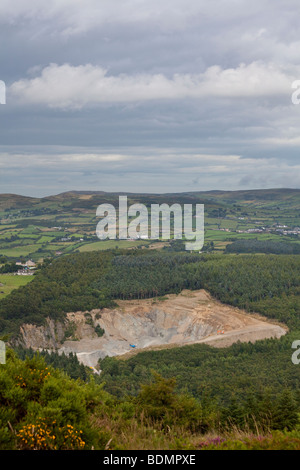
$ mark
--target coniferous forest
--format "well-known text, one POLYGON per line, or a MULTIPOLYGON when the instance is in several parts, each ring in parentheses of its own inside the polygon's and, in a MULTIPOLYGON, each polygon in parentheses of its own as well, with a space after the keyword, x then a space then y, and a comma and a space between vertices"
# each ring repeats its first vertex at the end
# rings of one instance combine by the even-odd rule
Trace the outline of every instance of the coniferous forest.
POLYGON ((295 255, 266 255, 262 256, 248 255, 229 256, 223 255, 183 253, 163 253, 139 250, 141 251, 120 251, 81 253, 67 256, 56 260, 43 267, 32 282, 14 291, 0 302, 0 334, 16 333, 21 322, 41 324, 47 316, 56 319, 63 319, 66 312, 80 310, 89 310, 95 308, 111 307, 117 299, 137 299, 150 298, 171 293, 178 293, 184 289, 207 289, 217 300, 251 311, 256 311, 266 316, 284 322, 288 327, 298 328, 300 324, 299 316, 300 268, 299 257, 295 255))

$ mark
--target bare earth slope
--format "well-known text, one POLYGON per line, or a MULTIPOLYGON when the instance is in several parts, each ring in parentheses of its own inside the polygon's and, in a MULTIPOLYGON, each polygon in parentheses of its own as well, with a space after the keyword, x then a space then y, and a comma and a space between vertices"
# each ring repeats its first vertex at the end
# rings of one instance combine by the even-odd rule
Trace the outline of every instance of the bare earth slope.
POLYGON ((59 347, 59 351, 67 353, 71 352, 76 353, 80 361, 91 367, 95 367, 99 358, 110 356, 130 355, 146 349, 159 349, 196 343, 206 343, 215 347, 227 347, 236 341, 251 342, 266 338, 278 338, 286 333, 285 327, 270 322, 256 314, 248 314, 240 309, 225 305, 215 300, 204 290, 198 291, 184 291, 178 295, 168 295, 167 300, 156 300, 152 299, 125 301, 119 301, 117 309, 94 310, 88 313, 92 316, 93 325, 87 323, 86 312, 68 313, 68 320, 76 326, 75 334, 76 340, 66 341, 59 347), (104 336, 98 338, 94 327, 98 325, 105 330, 104 336), (134 350, 131 345, 135 345, 134 350))

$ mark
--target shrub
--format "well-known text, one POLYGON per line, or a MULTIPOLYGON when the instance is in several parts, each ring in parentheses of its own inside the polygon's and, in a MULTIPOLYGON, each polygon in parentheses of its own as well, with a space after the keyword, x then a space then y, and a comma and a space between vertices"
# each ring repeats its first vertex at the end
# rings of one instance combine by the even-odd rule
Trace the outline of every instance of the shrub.
POLYGON ((183 427, 192 431, 204 431, 208 425, 203 418, 203 413, 201 405, 192 397, 181 394, 179 395, 175 393, 176 380, 174 378, 166 379, 154 372, 154 382, 148 385, 142 385, 141 391, 137 397, 137 403, 144 412, 146 416, 155 422, 159 422, 165 427, 174 425, 183 427))
POLYGON ((96 431, 91 424, 91 417, 96 407, 105 402, 107 394, 102 391, 102 387, 93 383, 86 384, 78 380, 73 380, 60 371, 47 367, 43 359, 38 356, 22 361, 13 354, 8 353, 6 365, 0 366, 0 449, 45 449, 49 450, 64 449, 78 449, 103 448, 107 434, 103 437, 101 429, 96 431))
POLYGON ((104 335, 105 331, 104 329, 99 326, 101 325, 97 325, 95 328, 95 331, 98 337, 102 337, 104 335))

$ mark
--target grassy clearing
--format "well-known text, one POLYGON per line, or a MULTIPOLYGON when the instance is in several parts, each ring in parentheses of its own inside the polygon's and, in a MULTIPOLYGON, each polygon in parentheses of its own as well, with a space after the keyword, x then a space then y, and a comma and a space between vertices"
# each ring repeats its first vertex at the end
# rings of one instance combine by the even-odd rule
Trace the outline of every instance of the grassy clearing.
POLYGON ((0 285, 0 300, 8 295, 11 291, 27 284, 33 279, 33 276, 23 276, 4 274, 0 274, 0 284, 4 285, 0 285))

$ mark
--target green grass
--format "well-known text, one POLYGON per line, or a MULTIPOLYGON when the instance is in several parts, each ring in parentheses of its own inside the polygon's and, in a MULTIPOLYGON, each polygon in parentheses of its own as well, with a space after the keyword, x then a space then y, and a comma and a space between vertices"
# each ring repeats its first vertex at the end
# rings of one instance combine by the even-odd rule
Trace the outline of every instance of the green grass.
POLYGON ((53 238, 60 237, 62 238, 68 236, 69 234, 63 231, 43 231, 39 234, 46 237, 55 237, 53 238))
POLYGON ((37 241, 38 244, 49 243, 57 237, 44 235, 42 236, 37 241))
POLYGON ((83 238, 84 235, 83 234, 75 233, 71 232, 73 233, 70 233, 70 236, 76 238, 83 238))
POLYGON ((80 253, 81 252, 85 252, 102 250, 113 249, 117 247, 123 249, 145 245, 149 243, 148 241, 136 240, 137 241, 117 240, 109 240, 107 241, 100 241, 84 245, 79 248, 80 253))
POLYGON ((64 242, 66 243, 56 244, 47 244, 45 248, 46 251, 50 250, 51 251, 57 250, 58 251, 62 251, 70 245, 70 243, 68 243, 64 242))
POLYGON ((78 249, 82 246, 82 243, 73 243, 75 244, 70 244, 65 248, 63 249, 64 253, 68 253, 78 249))
POLYGON ((16 225, 14 224, 1 224, 0 222, 0 231, 7 229, 11 229, 16 227, 16 225))
POLYGON ((3 284, 3 286, 0 285, 0 300, 5 297, 13 290, 21 286, 23 286, 27 284, 33 279, 33 276, 23 276, 4 274, 0 274, 0 284, 3 284))
POLYGON ((235 220, 230 220, 224 219, 221 221, 220 228, 226 228, 230 229, 235 230, 238 224, 239 223, 235 220))
MULTIPOLYGON (((20 243, 19 241, 20 246, 29 245, 31 245, 36 242, 32 241, 34 240, 30 238, 21 238, 20 243)), ((37 241, 36 243, 38 243, 37 241)))
POLYGON ((21 231, 23 232, 21 233, 26 234, 34 234, 36 231, 36 226, 32 225, 30 225, 21 231))
POLYGON ((22 231, 21 233, 18 233, 18 237, 20 238, 24 238, 28 239, 28 238, 32 240, 33 239, 38 239, 40 237, 40 233, 31 233, 22 231))
POLYGON ((39 249, 39 245, 37 243, 36 245, 32 245, 18 246, 11 248, 1 248, 0 246, 0 253, 5 256, 9 258, 17 258, 22 256, 27 257, 29 254, 34 253, 39 249))
POLYGON ((0 233, 1 235, 0 236, 6 238, 4 237, 9 237, 14 235, 18 235, 19 237, 20 233, 20 230, 14 229, 4 229, 6 230, 1 230, 0 233))
POLYGON ((233 239, 254 239, 256 238, 262 240, 285 241, 291 241, 291 238, 285 237, 279 235, 268 233, 244 233, 226 232, 215 230, 206 229, 205 232, 205 239, 209 240, 222 241, 227 241, 233 239))

